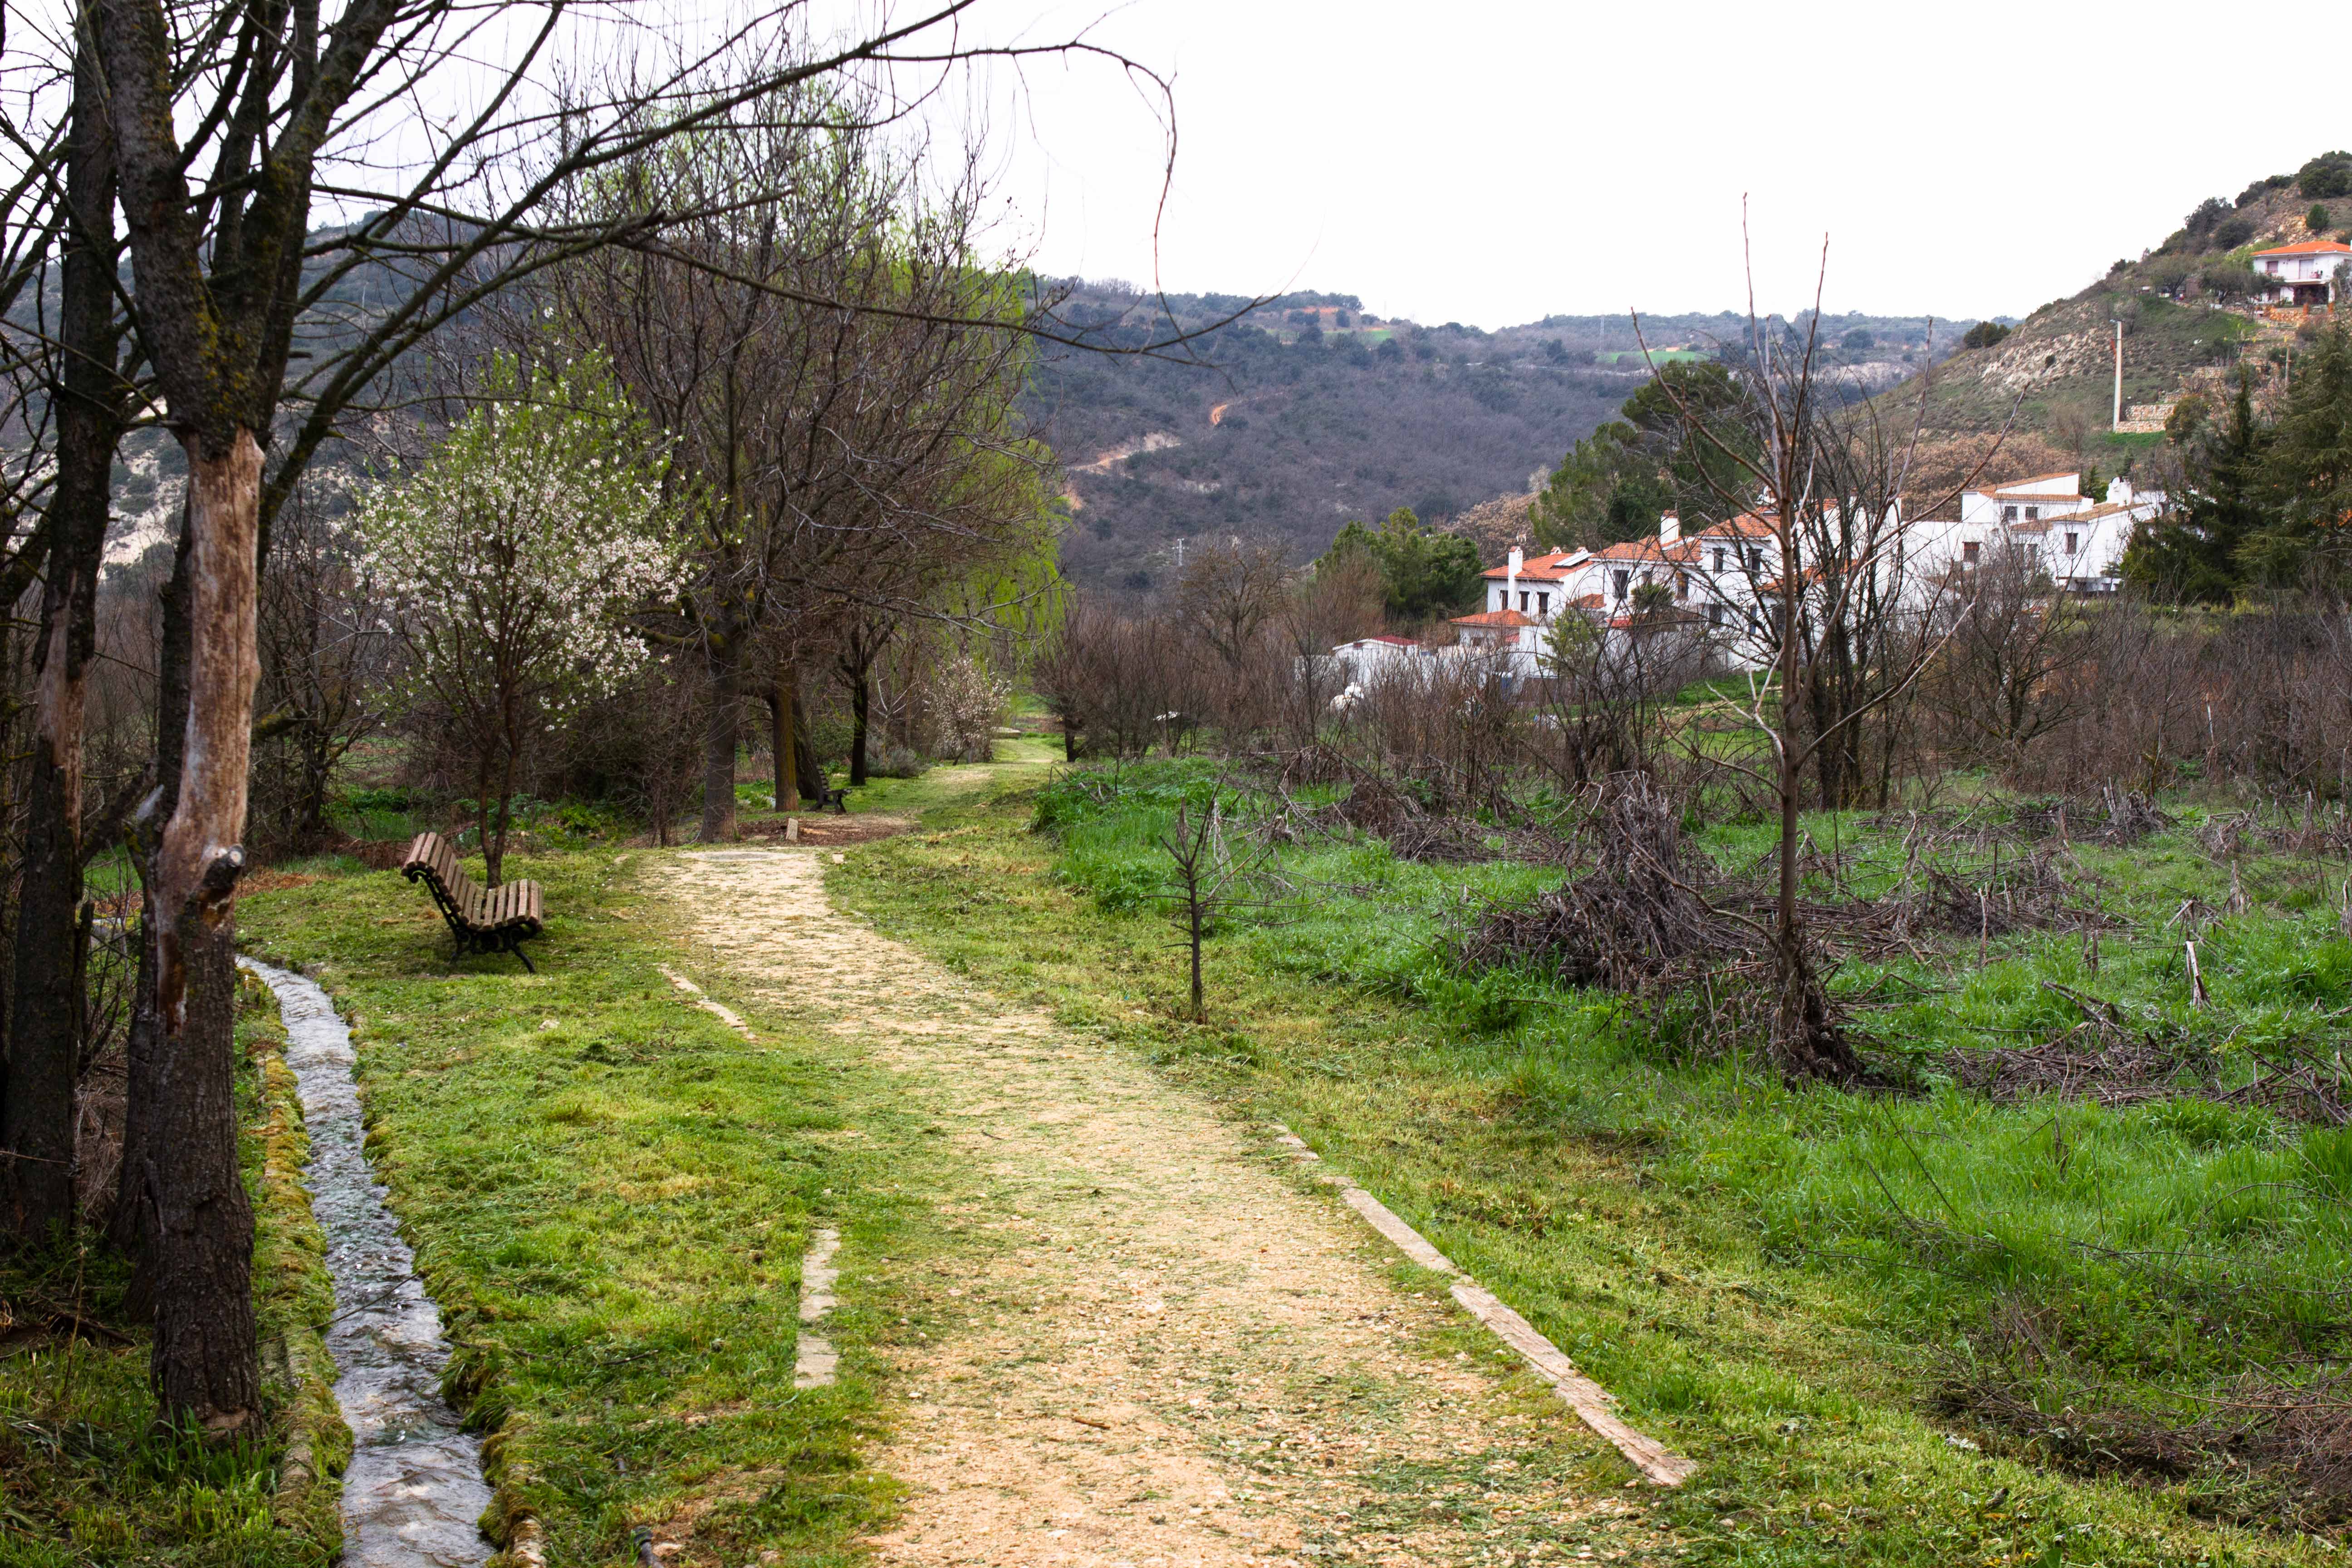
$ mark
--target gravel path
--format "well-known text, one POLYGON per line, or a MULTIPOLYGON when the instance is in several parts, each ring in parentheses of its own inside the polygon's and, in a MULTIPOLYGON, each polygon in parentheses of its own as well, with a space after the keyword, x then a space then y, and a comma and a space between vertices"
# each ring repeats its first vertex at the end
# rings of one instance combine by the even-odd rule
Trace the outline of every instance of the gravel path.
MULTIPOLYGON (((823 889, 821 851, 723 850, 682 856, 664 868, 712 993, 814 1016, 890 1066, 971 1163, 953 1218, 986 1242, 971 1273, 916 1284, 951 1328, 899 1366, 894 1439, 873 1461, 909 1489, 901 1522, 870 1544, 883 1564, 1130 1568, 1349 1562, 1428 1564, 1544 1561, 1562 1531, 1640 1509, 1625 1497, 1581 1495, 1566 1479, 1598 1446, 1533 1379, 1487 1372, 1437 1339, 1476 1344, 1440 1289, 1395 1284, 1392 1255, 1350 1214, 1288 1173, 1272 1140, 1224 1121, 1133 1058, 997 998, 833 910, 823 889)), ((845 1246, 837 1265, 853 1282, 862 1261, 845 1246)))

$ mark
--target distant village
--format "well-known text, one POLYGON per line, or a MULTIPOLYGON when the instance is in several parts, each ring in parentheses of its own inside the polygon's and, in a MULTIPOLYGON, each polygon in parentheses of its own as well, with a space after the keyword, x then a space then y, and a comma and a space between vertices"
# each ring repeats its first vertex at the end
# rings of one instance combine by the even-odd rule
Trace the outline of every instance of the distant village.
MULTIPOLYGON (((1676 514, 1664 515, 1654 534, 1641 540, 1528 556, 1518 544, 1486 574, 1486 607, 1451 621, 1457 641, 1441 647, 1396 635, 1365 637, 1332 649, 1352 681, 1389 672, 1402 660, 1478 658, 1514 677, 1539 677, 1555 656, 1562 623, 1575 618, 1578 642, 1598 637, 1605 652, 1670 637, 1680 645, 1701 644, 1717 663, 1756 668, 1769 661, 1783 586, 1776 518, 1751 511, 1686 532, 1676 514)), ((1906 520, 1897 514, 1865 531, 1867 558, 1850 563, 1849 576, 1867 573, 1877 589, 1924 613, 1959 597, 1980 570, 2014 570, 2049 594, 2101 595, 2116 593, 2133 527, 2163 510, 2167 496, 2117 478, 2099 495, 2084 495, 2079 470, 2025 476, 1962 491, 1958 519, 1906 520)), ((1829 592, 1818 568, 1800 571, 1808 593, 1829 592)))

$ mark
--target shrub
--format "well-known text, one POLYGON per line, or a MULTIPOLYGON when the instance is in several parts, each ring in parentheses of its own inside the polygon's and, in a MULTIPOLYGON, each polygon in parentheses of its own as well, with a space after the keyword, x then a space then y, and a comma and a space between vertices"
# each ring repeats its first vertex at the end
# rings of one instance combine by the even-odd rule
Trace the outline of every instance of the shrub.
POLYGON ((2012 329, 1996 321, 1986 321, 1976 323, 1961 338, 1962 347, 1968 349, 1988 348, 1997 345, 2011 333, 2012 329))
POLYGON ((2192 237, 2201 236, 2215 229, 2232 210, 2232 205, 2221 197, 2206 198, 2184 218, 2184 231, 2192 237))
POLYGON ((992 755, 993 733, 1010 698, 1010 686, 969 654, 960 653, 943 667, 931 695, 934 713, 954 761, 985 763, 992 755))
POLYGON ((2322 153, 2308 162, 2297 172, 2296 182, 2305 195, 2316 201, 2352 195, 2352 152, 2338 150, 2322 153))
POLYGON ((2236 206, 2242 207, 2273 191, 2294 184, 2294 176, 2282 174, 2253 181, 2237 198, 2236 206))
POLYGON ((2254 226, 2251 220, 2243 218, 2231 218, 2220 224, 2211 233, 2214 247, 2225 251, 2236 248, 2251 240, 2254 233, 2254 226))
POLYGON ((2235 264, 2216 264, 2206 267, 2200 274, 2200 284, 2207 291, 2222 300, 2241 299, 2252 294, 2259 286, 2259 280, 2250 267, 2235 264))
POLYGON ((908 747, 892 744, 882 749, 877 755, 868 757, 867 771, 869 776, 907 779, 920 776, 930 765, 928 760, 908 747))

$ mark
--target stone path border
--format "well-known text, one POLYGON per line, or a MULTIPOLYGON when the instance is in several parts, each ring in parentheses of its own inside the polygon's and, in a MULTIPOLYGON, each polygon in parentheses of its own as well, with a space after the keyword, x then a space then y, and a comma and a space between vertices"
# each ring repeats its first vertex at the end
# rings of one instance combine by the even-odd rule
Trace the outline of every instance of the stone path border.
MULTIPOLYGON (((1372 1194, 1338 1173, 1326 1172, 1320 1179, 1337 1188, 1342 1200, 1416 1265, 1452 1277, 1451 1296, 1490 1331, 1521 1356, 1587 1426, 1615 1447, 1652 1484, 1663 1488, 1678 1488, 1696 1470, 1696 1464, 1625 1425, 1613 1412, 1614 1398, 1605 1388, 1580 1373, 1571 1361, 1522 1316, 1498 1300, 1372 1194)), ((1319 1157, 1290 1130, 1277 1123, 1278 1140, 1302 1162, 1319 1162, 1319 1157)))
POLYGON ((831 1342, 814 1332, 836 1305, 834 1290, 838 1276, 832 1260, 839 1246, 839 1233, 830 1227, 814 1231, 811 1245, 803 1260, 799 1311, 800 1329, 796 1356, 794 1388, 827 1387, 835 1381, 838 1355, 831 1342))

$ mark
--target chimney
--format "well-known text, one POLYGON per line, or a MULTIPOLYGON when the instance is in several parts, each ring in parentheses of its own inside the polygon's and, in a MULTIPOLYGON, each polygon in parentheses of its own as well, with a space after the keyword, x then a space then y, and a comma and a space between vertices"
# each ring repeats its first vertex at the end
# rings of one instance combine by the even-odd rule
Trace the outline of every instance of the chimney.
POLYGON ((1515 544, 1509 550, 1507 561, 1507 583, 1503 608, 1508 610, 1516 607, 1514 603, 1517 583, 1524 561, 1524 552, 1518 545, 1515 544))
POLYGON ((1659 537, 1661 548, 1671 548, 1679 542, 1680 528, 1678 515, 1670 511, 1663 514, 1660 521, 1659 537))

